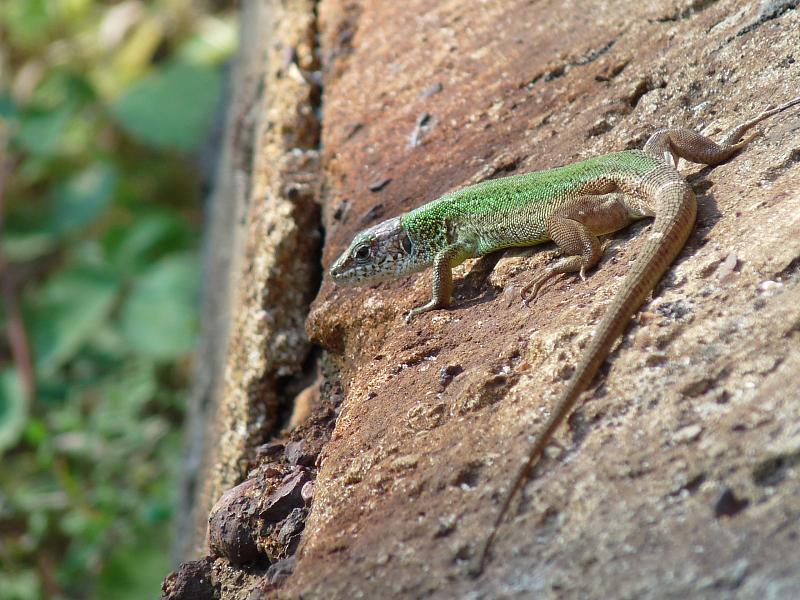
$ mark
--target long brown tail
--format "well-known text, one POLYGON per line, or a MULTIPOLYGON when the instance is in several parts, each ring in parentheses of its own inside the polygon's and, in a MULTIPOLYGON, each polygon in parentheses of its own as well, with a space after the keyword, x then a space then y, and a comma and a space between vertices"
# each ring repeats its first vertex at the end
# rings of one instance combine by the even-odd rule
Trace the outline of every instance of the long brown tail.
POLYGON ((594 336, 538 438, 530 450, 527 459, 515 477, 495 519, 492 529, 469 572, 476 577, 483 571, 490 549, 513 500, 528 478, 532 469, 557 430, 573 408, 582 392, 587 388, 600 366, 606 359, 613 344, 625 330, 631 317, 644 301, 682 249, 692 230, 696 214, 696 200, 690 187, 673 167, 678 157, 705 164, 718 164, 734 154, 753 138, 740 141, 744 133, 763 120, 800 103, 800 96, 775 108, 764 111, 755 118, 732 129, 720 145, 702 135, 687 129, 670 129, 657 132, 647 142, 643 151, 665 163, 645 177, 642 183, 642 191, 653 200, 656 216, 648 240, 596 330, 594 336))

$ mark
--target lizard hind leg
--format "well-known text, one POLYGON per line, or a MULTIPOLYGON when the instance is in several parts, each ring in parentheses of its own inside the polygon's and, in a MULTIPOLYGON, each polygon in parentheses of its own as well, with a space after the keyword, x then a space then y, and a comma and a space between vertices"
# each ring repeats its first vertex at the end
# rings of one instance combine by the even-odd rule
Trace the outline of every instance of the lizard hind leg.
POLYGON ((563 273, 578 272, 581 279, 586 280, 586 272, 596 265, 602 256, 605 246, 601 244, 597 236, 624 228, 631 222, 632 218, 623 193, 611 193, 610 194, 581 196, 549 217, 546 223, 548 234, 564 256, 553 263, 523 288, 522 295, 526 305, 538 294, 542 286, 553 277, 563 273))
POLYGON ((743 139, 744 134, 760 122, 791 107, 800 104, 800 96, 777 107, 765 111, 754 118, 731 129, 719 144, 707 137, 692 130, 681 128, 664 129, 653 134, 644 146, 644 152, 672 166, 677 166, 677 161, 680 156, 692 162, 710 165, 716 165, 728 159, 755 138, 757 134, 752 134, 743 139))
POLYGON ((752 135, 740 141, 718 144, 711 139, 695 131, 682 128, 673 128, 659 131, 652 135, 644 147, 644 152, 672 167, 677 167, 678 159, 683 158, 695 163, 714 165, 718 164, 728 159, 751 141, 756 136, 752 135))

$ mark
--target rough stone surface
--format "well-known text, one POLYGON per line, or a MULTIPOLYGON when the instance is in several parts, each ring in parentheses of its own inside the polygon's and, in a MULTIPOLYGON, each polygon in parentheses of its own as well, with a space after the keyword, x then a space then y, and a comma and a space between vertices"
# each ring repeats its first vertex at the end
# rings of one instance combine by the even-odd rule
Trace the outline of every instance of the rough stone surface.
MULTIPOLYGON (((282 427, 281 414, 291 400, 292 387, 302 388, 303 369, 310 347, 302 325, 319 279, 319 211, 316 203, 318 124, 315 108, 319 101, 319 88, 309 75, 318 67, 314 49, 315 23, 312 0, 288 0, 284 2, 251 1, 249 16, 257 23, 258 35, 268 37, 259 80, 262 93, 249 110, 257 116, 254 123, 243 115, 231 125, 239 137, 252 136, 252 160, 248 162, 248 204, 243 218, 246 224, 238 285, 231 303, 231 325, 224 375, 213 407, 209 411, 208 427, 212 430, 198 484, 196 530, 202 532, 208 510, 226 490, 244 479, 257 454, 257 449, 282 427)), ((190 556, 203 553, 202 537, 196 536, 190 556)))
POLYGON ((247 2, 242 4, 240 44, 241 49, 234 63, 230 83, 230 101, 227 108, 226 123, 213 190, 207 202, 207 226, 203 243, 203 297, 198 347, 195 353, 192 386, 187 403, 186 446, 177 517, 178 533, 174 551, 177 559, 193 555, 203 539, 205 519, 220 490, 215 490, 212 497, 198 497, 197 489, 206 489, 219 440, 219 431, 213 419, 218 414, 227 357, 227 344, 233 295, 239 284, 247 229, 245 216, 249 200, 255 122, 262 88, 259 84, 266 69, 266 44, 261 27, 266 19, 265 3, 247 2))
POLYGON ((302 440, 301 440, 288 443, 285 450, 286 457, 290 465, 300 465, 308 467, 314 466, 317 456, 306 449, 306 443, 302 440))
MULTIPOLYGON (((500 499, 648 231, 646 221, 618 234, 588 282, 567 276, 550 283, 530 308, 522 307, 518 292, 552 257, 552 246, 471 261, 456 270, 455 305, 404 324, 402 314, 430 297, 430 274, 358 289, 341 289, 324 280, 305 327, 317 345, 323 380, 306 421, 289 436, 318 457, 313 492, 299 497, 313 501, 291 569, 274 578, 215 561, 222 598, 776 598, 800 597, 800 310, 800 113, 796 110, 761 126, 762 136, 725 165, 707 168, 681 163, 700 201, 697 226, 680 257, 637 316, 600 375, 539 465, 501 531, 484 575, 473 580, 465 572, 496 515, 500 499)), ((657 128, 678 124, 715 135, 800 91, 800 13, 795 2, 664 0, 659 2, 522 0, 377 2, 366 0, 274 3, 293 10, 309 49, 273 54, 280 65, 316 52, 322 67, 321 201, 325 234, 322 264, 328 265, 357 231, 470 182, 558 165, 617 149, 640 147, 657 128)), ((220 494, 240 477, 275 419, 269 411, 282 362, 261 329, 252 334, 256 303, 234 307, 241 338, 231 346, 232 357, 250 356, 248 366, 227 371, 234 412, 221 419, 224 453, 214 485, 220 494)), ((276 299, 293 290, 292 274, 269 280, 273 248, 259 218, 252 218, 250 289, 276 299)), ((272 100, 274 120, 302 115, 302 94, 272 100)), ((256 147, 256 165, 277 157, 266 144, 256 147)), ((286 205, 269 196, 264 219, 286 205)), ((289 297, 304 311, 302 294, 289 297)))
POLYGON ((187 562, 181 565, 179 569, 168 575, 162 586, 162 600, 214 600, 220 598, 212 581, 212 567, 213 559, 207 557, 201 560, 187 562))
MULTIPOLYGON (((585 284, 567 276, 548 286, 530 309, 521 307, 518 290, 552 257, 550 251, 506 253, 487 274, 481 260, 458 268, 455 307, 404 324, 401 314, 429 298, 429 274, 363 289, 338 289, 325 280, 308 322, 309 335, 336 358, 345 397, 332 440, 326 448, 295 571, 283 586, 286 597, 587 598, 612 597, 791 597, 800 593, 800 560, 797 555, 800 514, 800 380, 800 115, 795 111, 760 128, 764 133, 743 154, 714 169, 682 164, 699 198, 698 229, 558 438, 564 450, 548 453, 502 530, 484 576, 471 580, 465 572, 497 511, 499 499, 638 249, 647 223, 618 234, 600 266, 585 284), (452 364, 464 369, 449 381, 440 374, 452 364)), ((684 124, 713 135, 800 91, 800 10, 773 10, 743 0, 638 2, 352 2, 322 0, 319 10, 324 71, 323 164, 327 266, 358 230, 472 181, 558 165, 613 150, 639 146, 659 127, 684 124)))

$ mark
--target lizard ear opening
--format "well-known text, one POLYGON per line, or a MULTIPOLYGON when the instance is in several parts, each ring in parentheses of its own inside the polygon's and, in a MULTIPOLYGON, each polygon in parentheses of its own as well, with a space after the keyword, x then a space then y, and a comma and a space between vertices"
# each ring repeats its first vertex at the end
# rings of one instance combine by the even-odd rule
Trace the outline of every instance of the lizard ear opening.
POLYGON ((403 231, 400 237, 400 244, 405 253, 409 255, 411 254, 413 249, 413 245, 406 231, 403 231))

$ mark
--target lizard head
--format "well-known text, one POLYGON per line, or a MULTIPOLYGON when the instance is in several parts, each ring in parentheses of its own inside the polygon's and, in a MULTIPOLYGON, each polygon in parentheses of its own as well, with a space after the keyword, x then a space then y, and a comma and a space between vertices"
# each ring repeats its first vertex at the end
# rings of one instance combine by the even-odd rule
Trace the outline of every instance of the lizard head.
POLYGON ((418 271, 413 260, 414 249, 412 242, 402 224, 399 216, 378 224, 357 234, 346 251, 335 261, 330 270, 330 276, 336 284, 346 286, 354 286, 398 277, 418 271))

